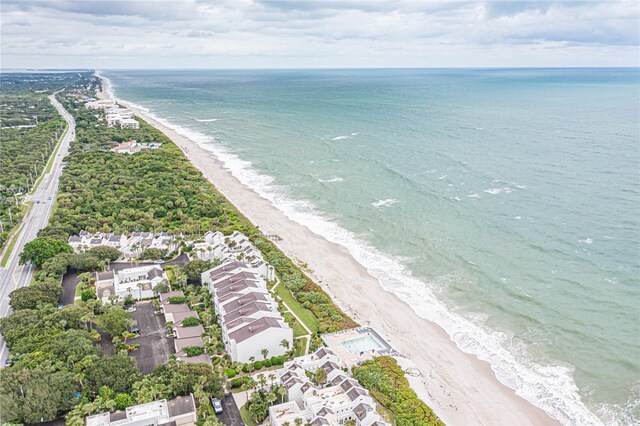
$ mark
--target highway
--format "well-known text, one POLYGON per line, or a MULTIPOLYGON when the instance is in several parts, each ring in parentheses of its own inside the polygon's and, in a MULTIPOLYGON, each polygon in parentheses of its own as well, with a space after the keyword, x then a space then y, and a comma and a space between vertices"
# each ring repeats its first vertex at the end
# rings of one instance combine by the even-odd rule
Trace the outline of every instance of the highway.
MULTIPOLYGON (((55 98, 55 94, 48 96, 51 102, 68 124, 68 130, 64 135, 57 153, 53 160, 51 171, 45 174, 35 190, 24 200, 33 202, 32 206, 23 219, 22 227, 16 236, 17 240, 5 268, 0 268, 0 317, 4 317, 10 314, 9 295, 13 290, 30 284, 35 268, 29 263, 25 265, 19 265, 18 258, 25 244, 37 237, 38 232, 46 226, 53 210, 60 176, 63 168, 63 159, 68 153, 70 142, 75 139, 75 122, 73 118, 55 98)), ((0 335, 0 368, 4 366, 8 355, 8 348, 0 335)))

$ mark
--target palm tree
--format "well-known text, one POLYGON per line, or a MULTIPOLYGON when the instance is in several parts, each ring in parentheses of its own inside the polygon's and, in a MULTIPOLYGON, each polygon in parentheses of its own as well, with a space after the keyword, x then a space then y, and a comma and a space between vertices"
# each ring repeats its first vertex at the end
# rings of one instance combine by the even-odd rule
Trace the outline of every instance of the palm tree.
POLYGON ((265 348, 264 347, 261 351, 261 353, 263 357, 263 358, 265 361, 269 353, 269 350, 265 348))
POLYGON ((304 421, 300 418, 296 418, 295 417, 294 422, 296 426, 301 426, 303 422, 304 421))
POLYGON ((250 364, 249 369, 250 373, 253 372, 255 358, 256 357, 253 356, 249 357, 250 364))
POLYGON ((288 351, 290 346, 290 342, 286 339, 284 339, 280 342, 280 346, 282 346, 287 351, 288 351))

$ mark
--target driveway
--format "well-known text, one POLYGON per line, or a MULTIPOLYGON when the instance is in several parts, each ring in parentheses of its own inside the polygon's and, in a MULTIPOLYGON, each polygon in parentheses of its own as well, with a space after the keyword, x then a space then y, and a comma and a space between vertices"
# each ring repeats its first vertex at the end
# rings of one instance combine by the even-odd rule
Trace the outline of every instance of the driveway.
MULTIPOLYGON (((156 263, 152 261, 142 261, 138 262, 111 262, 109 266, 109 270, 117 271, 128 268, 132 268, 140 266, 151 265, 155 265, 156 263)), ((190 261, 187 254, 182 254, 169 261, 157 264, 162 267, 169 266, 177 266, 184 267, 190 261)))
POLYGON ((75 291, 78 281, 76 272, 69 272, 63 276, 62 283, 63 292, 59 299, 59 303, 65 306, 68 305, 74 304, 75 298, 75 291))
POLYGON ((140 349, 130 354, 135 358, 138 369, 144 374, 149 374, 159 365, 165 364, 169 358, 175 351, 172 339, 166 338, 165 323, 163 316, 154 314, 154 307, 151 301, 141 301, 135 305, 136 311, 132 313, 132 317, 137 322, 137 326, 140 330, 141 337, 128 340, 128 343, 135 344, 140 344, 140 349))
POLYGON ((218 420, 225 425, 230 426, 234 426, 245 425, 241 417, 239 409, 234 400, 232 394, 227 394, 221 401, 223 411, 221 414, 217 414, 218 420))

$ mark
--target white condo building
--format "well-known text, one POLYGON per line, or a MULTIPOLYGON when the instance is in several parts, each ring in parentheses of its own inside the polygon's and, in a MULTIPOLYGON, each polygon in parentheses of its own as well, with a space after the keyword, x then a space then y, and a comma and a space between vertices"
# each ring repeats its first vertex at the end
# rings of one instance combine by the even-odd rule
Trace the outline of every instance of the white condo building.
POLYGON ((139 267, 124 269, 117 271, 98 272, 96 275, 96 280, 95 284, 97 297, 104 302, 108 302, 111 296, 115 296, 119 299, 123 299, 130 295, 137 300, 146 299, 154 297, 153 289, 167 277, 161 267, 157 265, 148 265, 139 267))
POLYGON ((254 247, 250 240, 242 232, 234 231, 231 235, 227 236, 220 232, 213 232, 209 231, 204 236, 204 241, 193 244, 193 252, 199 259, 204 260, 220 259, 223 263, 229 261, 240 261, 245 263, 259 275, 270 281, 275 280, 275 273, 274 268, 265 261, 260 251, 254 247))
POLYGON ((281 382, 287 390, 289 402, 269 407, 269 415, 272 426, 281 426, 286 423, 293 424, 296 418, 315 426, 327 425, 334 426, 342 425, 348 420, 354 421, 357 426, 390 426, 384 422, 376 411, 376 404, 368 392, 355 380, 346 376, 342 369, 343 363, 332 350, 325 348, 321 348, 313 354, 297 358, 285 364, 280 377, 281 382), (319 368, 324 369, 327 376, 326 384, 319 387, 314 385, 309 379, 306 372, 314 373, 319 368))
POLYGON ((284 340, 289 341, 289 347, 293 347, 293 330, 286 324, 279 311, 277 304, 268 292, 264 279, 245 263, 237 261, 225 263, 202 274, 202 283, 208 287, 214 298, 214 305, 222 330, 223 342, 232 359, 238 362, 249 362, 252 357, 256 360, 262 359, 262 350, 267 348, 270 357, 282 355, 287 351, 280 343, 284 340))

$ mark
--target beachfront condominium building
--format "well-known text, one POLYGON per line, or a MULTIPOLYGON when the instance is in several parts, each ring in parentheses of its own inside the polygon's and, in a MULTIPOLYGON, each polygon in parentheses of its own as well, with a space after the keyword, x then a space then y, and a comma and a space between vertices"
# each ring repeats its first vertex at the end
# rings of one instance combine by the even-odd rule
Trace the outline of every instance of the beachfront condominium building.
POLYGON ((278 310, 278 306, 267 290, 266 283, 247 263, 232 261, 202 273, 202 283, 207 286, 213 296, 215 312, 218 316, 222 331, 222 340, 233 361, 248 363, 252 359, 259 360, 263 358, 263 350, 267 349, 269 356, 277 356, 285 354, 286 348, 280 343, 284 340, 288 341, 289 347, 293 347, 293 331, 286 323, 278 310))
POLYGON ((223 263, 229 261, 241 261, 245 263, 259 275, 270 281, 275 280, 275 273, 274 268, 265 261, 260 251, 255 248, 247 236, 240 232, 236 231, 227 236, 218 231, 214 232, 209 231, 204 236, 204 241, 197 242, 193 244, 193 252, 200 260, 206 260, 219 259, 223 263))
POLYGON ((153 298, 154 296, 153 290, 158 284, 167 279, 167 276, 159 265, 148 265, 139 267, 124 269, 116 271, 97 272, 95 286, 97 297, 104 302, 108 302, 112 296, 120 300, 124 300, 128 295, 137 300, 153 298))
POLYGON ((378 426, 389 425, 384 422, 376 411, 376 404, 368 392, 355 380, 347 376, 342 369, 344 365, 334 352, 326 348, 321 348, 313 354, 297 358, 285 364, 280 374, 280 380, 287 392, 289 401, 284 404, 276 405, 269 408, 269 415, 272 426, 281 426, 285 424, 294 424, 296 418, 313 425, 341 425, 350 420, 358 426, 378 426), (317 386, 308 379, 308 373, 314 374, 319 369, 323 369, 326 375, 326 382, 317 386))
POLYGON ((86 426, 146 426, 150 425, 157 426, 163 425, 184 426, 188 426, 195 425, 197 421, 197 413, 193 394, 185 397, 180 397, 170 400, 165 399, 144 404, 129 407, 124 411, 118 411, 113 413, 107 412, 86 417, 86 426))

